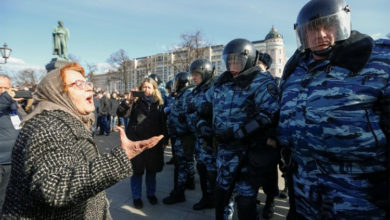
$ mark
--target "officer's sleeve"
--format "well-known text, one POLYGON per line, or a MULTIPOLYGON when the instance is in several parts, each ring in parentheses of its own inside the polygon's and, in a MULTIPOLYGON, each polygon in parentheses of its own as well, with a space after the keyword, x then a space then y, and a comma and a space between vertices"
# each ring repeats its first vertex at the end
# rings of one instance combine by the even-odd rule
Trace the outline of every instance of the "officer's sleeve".
POLYGON ((197 105, 197 112, 198 112, 200 117, 206 119, 212 117, 212 106, 214 94, 214 91, 215 87, 213 86, 205 92, 204 96, 201 97, 198 101, 199 105, 197 105))
POLYGON ((270 78, 260 85, 256 92, 254 97, 255 107, 255 111, 256 113, 251 120, 245 123, 237 129, 234 133, 234 138, 241 139, 261 130, 268 132, 268 129, 274 128, 276 121, 276 117, 278 113, 279 107, 278 101, 279 95, 278 88, 276 84, 275 80, 270 78))

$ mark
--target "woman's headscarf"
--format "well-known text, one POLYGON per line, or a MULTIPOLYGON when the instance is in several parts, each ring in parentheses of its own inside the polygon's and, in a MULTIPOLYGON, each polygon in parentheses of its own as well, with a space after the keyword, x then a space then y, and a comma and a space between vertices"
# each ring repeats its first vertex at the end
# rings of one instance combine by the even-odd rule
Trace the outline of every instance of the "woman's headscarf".
POLYGON ((94 111, 86 115, 81 115, 71 100, 68 94, 64 89, 64 85, 61 79, 60 69, 55 69, 48 73, 40 82, 37 87, 36 100, 39 102, 33 111, 23 119, 22 124, 35 116, 45 110, 51 111, 56 110, 61 110, 66 112, 70 114, 79 120, 84 124, 87 129, 91 128, 94 121, 94 111))

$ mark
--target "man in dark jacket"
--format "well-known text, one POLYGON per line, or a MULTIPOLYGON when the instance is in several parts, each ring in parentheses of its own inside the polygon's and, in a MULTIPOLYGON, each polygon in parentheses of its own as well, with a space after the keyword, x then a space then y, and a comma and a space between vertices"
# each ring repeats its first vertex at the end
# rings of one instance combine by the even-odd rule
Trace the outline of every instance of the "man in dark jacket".
POLYGON ((113 92, 110 99, 109 100, 109 109, 110 127, 110 131, 116 131, 117 119, 116 121, 117 114, 117 110, 120 102, 117 96, 117 93, 115 92, 113 92))
POLYGON ((109 104, 110 94, 106 92, 100 100, 100 109, 99 116, 101 117, 100 124, 100 131, 99 135, 104 135, 105 132, 108 137, 110 133, 110 126, 108 118, 109 112, 110 106, 109 108, 109 104))
POLYGON ((16 95, 11 89, 11 81, 7 75, 0 74, 0 212, 4 201, 5 193, 8 182, 10 177, 11 169, 11 155, 14 144, 19 132, 19 126, 18 122, 20 122, 19 117, 17 114, 17 102, 12 98, 16 95))
POLYGON ((92 135, 95 136, 98 128, 100 127, 100 122, 101 118, 99 114, 100 114, 100 100, 102 97, 102 93, 101 91, 97 91, 96 93, 95 91, 95 95, 93 99, 94 104, 95 108, 95 113, 94 111, 95 117, 95 121, 92 130, 92 135))

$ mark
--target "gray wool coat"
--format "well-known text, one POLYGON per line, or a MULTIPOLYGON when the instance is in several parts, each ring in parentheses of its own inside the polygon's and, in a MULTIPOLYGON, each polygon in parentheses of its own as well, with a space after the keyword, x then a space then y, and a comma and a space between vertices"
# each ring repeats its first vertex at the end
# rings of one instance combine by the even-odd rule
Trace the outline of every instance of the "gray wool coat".
POLYGON ((121 146, 115 148, 108 154, 100 155, 89 131, 75 118, 69 114, 56 109, 56 111, 44 111, 25 123, 16 142, 12 155, 12 167, 11 178, 8 186, 1 219, 89 219, 93 220, 104 219, 111 219, 109 212, 109 207, 104 190, 132 174, 131 163, 121 146))

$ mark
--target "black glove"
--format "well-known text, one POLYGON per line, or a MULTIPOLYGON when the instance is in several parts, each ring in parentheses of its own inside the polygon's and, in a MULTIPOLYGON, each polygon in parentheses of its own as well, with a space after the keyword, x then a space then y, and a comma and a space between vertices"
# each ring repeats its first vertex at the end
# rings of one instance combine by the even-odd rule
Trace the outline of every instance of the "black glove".
POLYGON ((216 135, 216 141, 219 143, 228 143, 234 140, 234 135, 233 128, 229 128, 221 132, 216 135))
POLYGON ((190 102, 189 104, 188 102, 187 109, 187 113, 191 114, 195 112, 196 111, 196 107, 194 102, 190 102))
POLYGON ((201 108, 199 113, 202 118, 211 118, 212 116, 213 111, 213 107, 211 103, 207 102, 203 103, 202 102, 201 108))
POLYGON ((185 114, 179 114, 178 119, 180 123, 185 123, 186 121, 186 119, 185 114))

